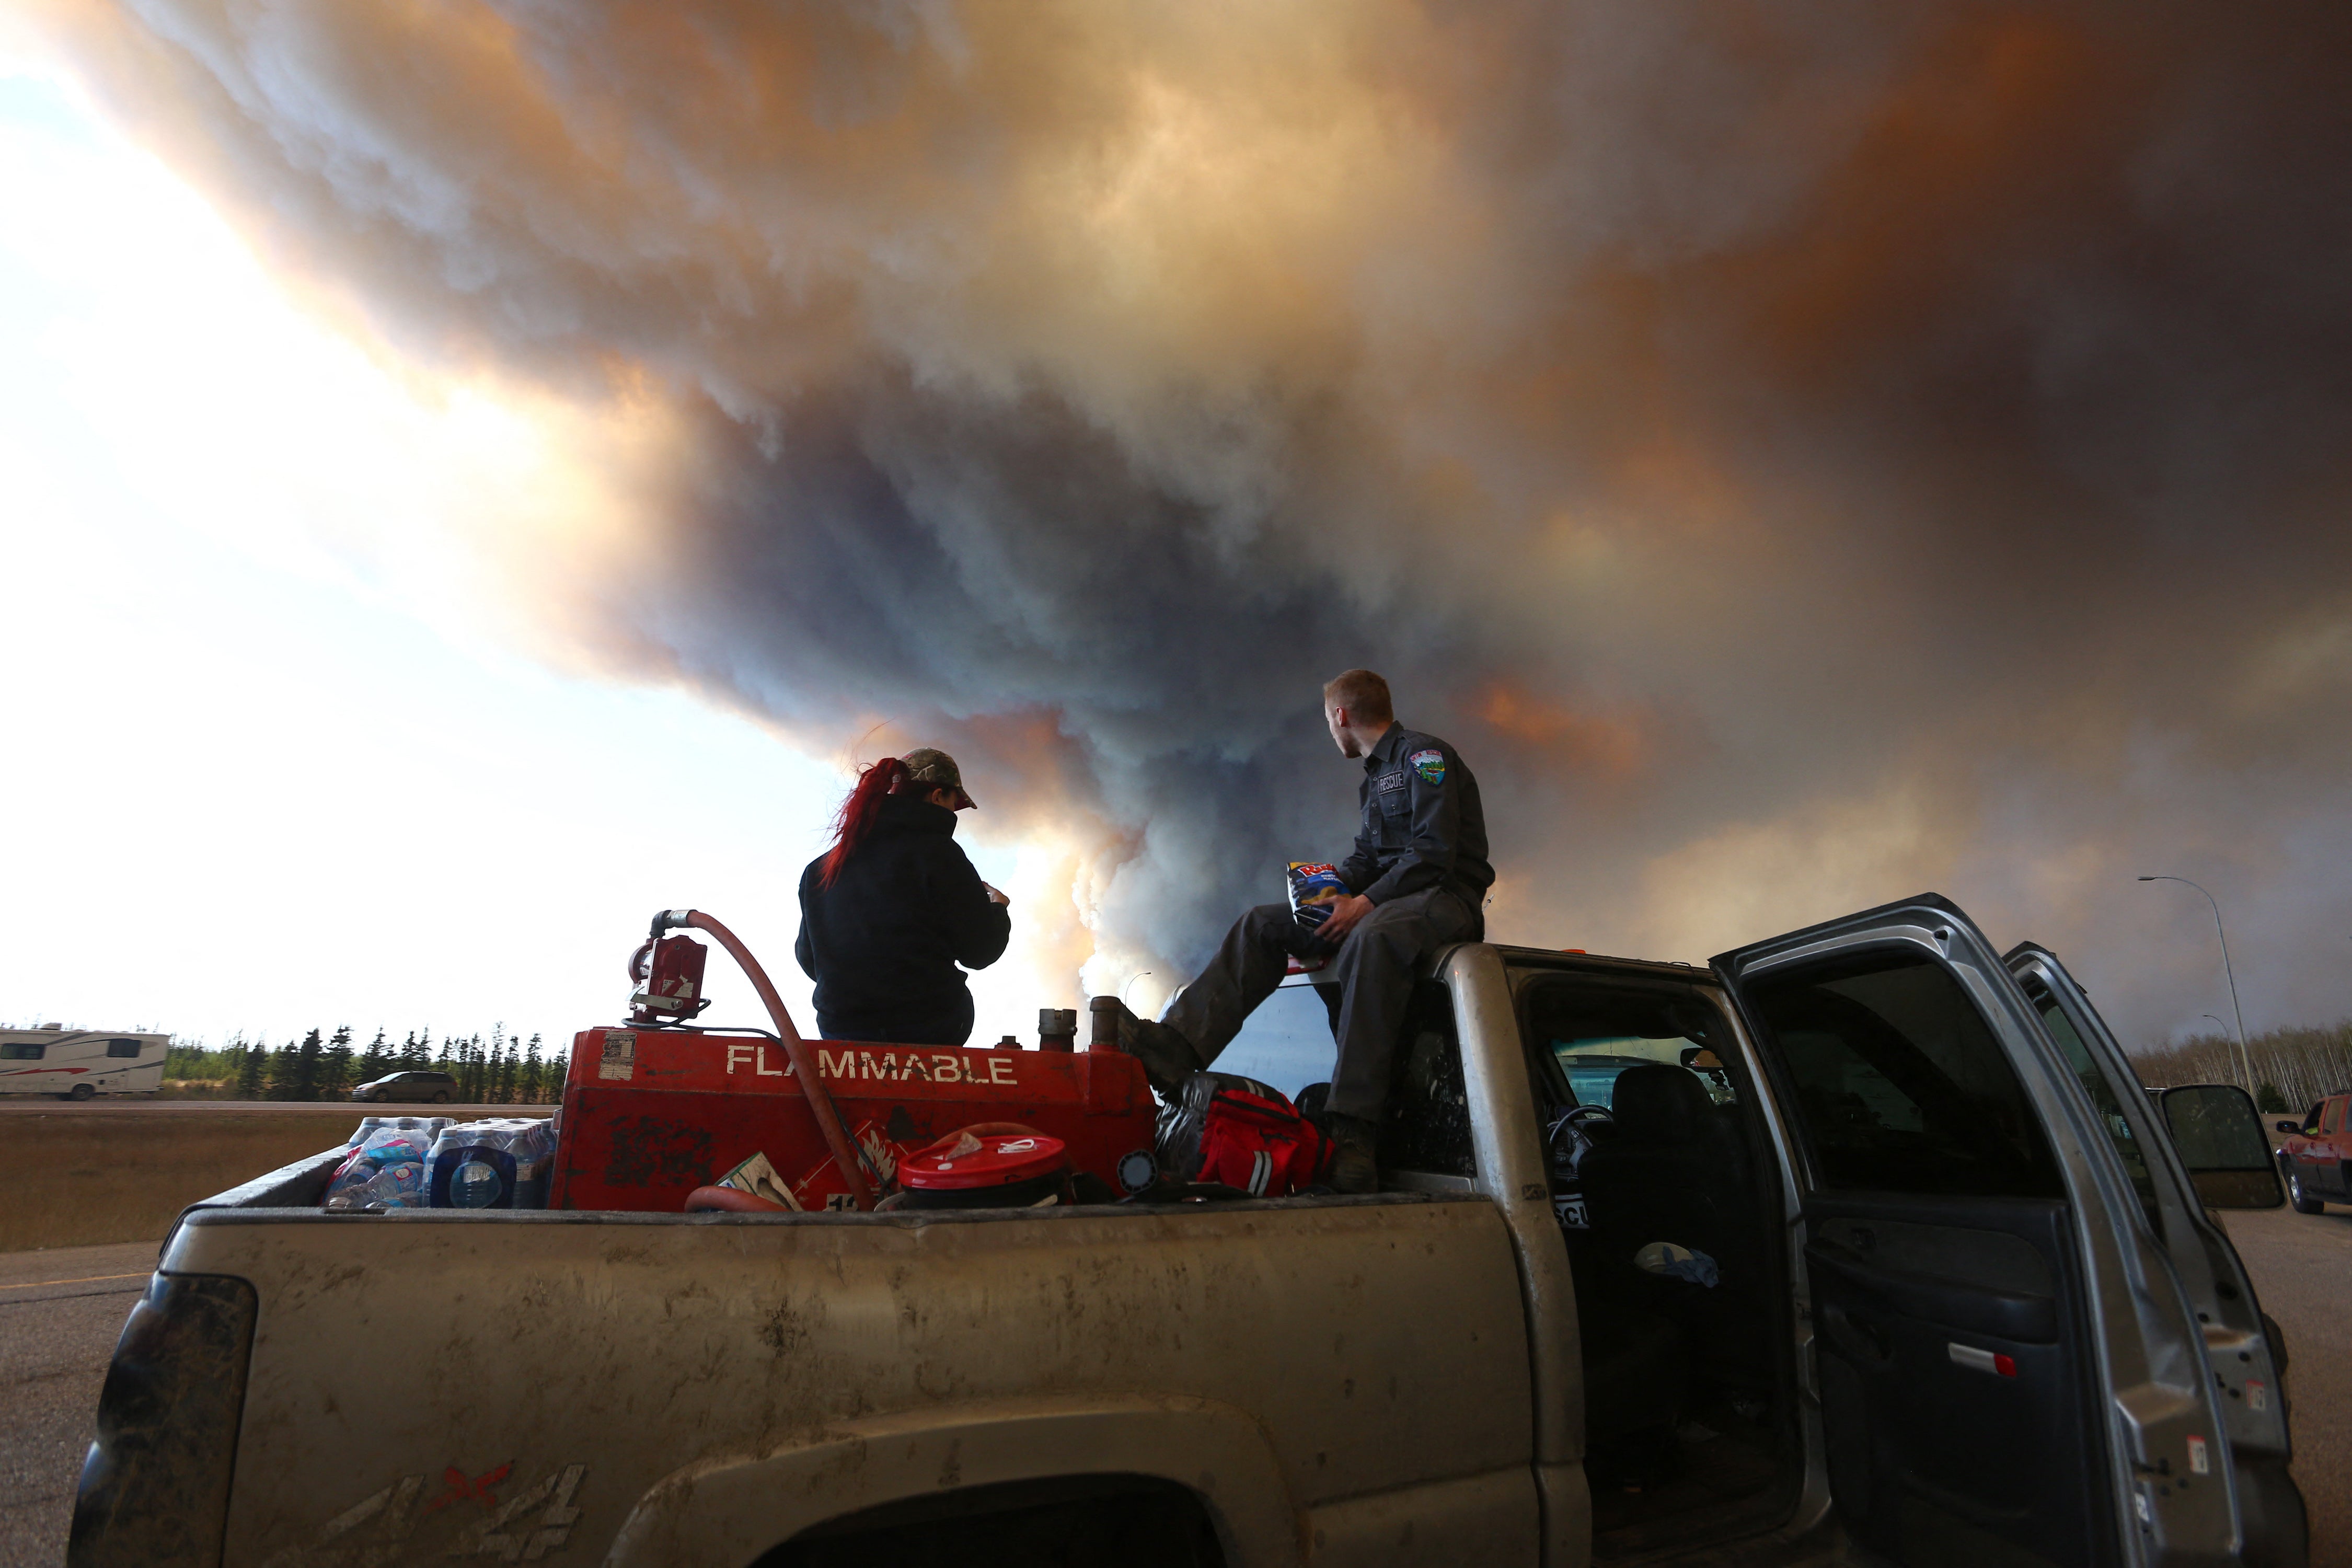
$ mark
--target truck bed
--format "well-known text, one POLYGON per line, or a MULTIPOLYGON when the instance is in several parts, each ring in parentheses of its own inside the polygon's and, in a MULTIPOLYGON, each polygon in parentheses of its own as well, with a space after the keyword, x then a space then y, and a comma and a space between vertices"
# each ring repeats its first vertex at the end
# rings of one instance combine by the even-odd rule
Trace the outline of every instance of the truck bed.
POLYGON ((226 1194, 185 1215, 163 1260, 166 1276, 226 1276, 252 1286, 255 1317, 226 1533, 226 1563, 356 1564, 478 1552, 507 1559, 740 1564, 844 1511, 1037 1476, 1156 1477, 1196 1493, 1233 1562, 1396 1557, 1400 1521, 1425 1532, 1430 1561, 1534 1561, 1538 1552, 1527 1330, 1511 1240, 1492 1202, 1470 1194, 1044 1210, 749 1215, 538 1211, 325 1214, 311 1206, 336 1157, 327 1153, 226 1194))

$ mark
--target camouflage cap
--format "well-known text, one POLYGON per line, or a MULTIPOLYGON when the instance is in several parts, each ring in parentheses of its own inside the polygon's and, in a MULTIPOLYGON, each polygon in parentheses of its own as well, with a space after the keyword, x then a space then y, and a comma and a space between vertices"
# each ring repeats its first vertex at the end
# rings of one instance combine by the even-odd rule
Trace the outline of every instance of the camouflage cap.
POLYGON ((958 765, 951 756, 938 749, 926 747, 908 752, 901 759, 910 779, 922 785, 953 791, 956 798, 956 809, 975 808, 976 804, 963 787, 958 765))

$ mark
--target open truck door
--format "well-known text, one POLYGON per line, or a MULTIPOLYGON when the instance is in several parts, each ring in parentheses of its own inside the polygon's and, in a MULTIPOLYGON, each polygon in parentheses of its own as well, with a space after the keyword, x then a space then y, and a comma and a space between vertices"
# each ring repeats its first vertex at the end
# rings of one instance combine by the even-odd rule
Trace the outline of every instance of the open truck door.
POLYGON ((2233 1473, 2245 1563, 2300 1566, 2308 1561, 2307 1513, 2287 1468, 2292 1457, 2284 1394, 2286 1351, 2275 1324, 2263 1312, 2236 1249, 2211 1215, 2214 1210, 2281 1207, 2285 1200, 2258 1111, 2246 1091, 2231 1085, 2195 1085, 2146 1092, 2102 1016, 2054 952, 2030 942, 2011 949, 2002 959, 2091 1099, 2198 1320, 2233 1473))
POLYGON ((2202 1326, 2099 1111, 2017 981, 1966 915, 1940 896, 1925 895, 1735 951, 1714 961, 1754 1037, 1795 1144, 1801 1189, 1807 1311, 1832 1504, 1855 1540, 1907 1568, 1943 1564, 2179 1564, 2240 1562, 2239 1509, 2202 1326))

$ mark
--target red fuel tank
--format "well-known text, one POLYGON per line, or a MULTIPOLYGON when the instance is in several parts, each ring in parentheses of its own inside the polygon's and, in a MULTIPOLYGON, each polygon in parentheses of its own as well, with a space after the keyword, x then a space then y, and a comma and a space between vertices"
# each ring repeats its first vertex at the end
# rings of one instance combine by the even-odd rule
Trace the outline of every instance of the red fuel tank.
MULTIPOLYGON (((694 1188, 716 1183, 746 1160, 763 1155, 800 1208, 848 1208, 850 1199, 781 1045, 765 1037, 675 1029, 609 1027, 583 1031, 575 1039, 564 1091, 550 1207, 677 1213, 694 1188)), ((890 1187, 898 1158, 964 1126, 987 1121, 1013 1121, 1065 1142, 1073 1167, 1116 1185, 1121 1157, 1152 1148, 1156 1106, 1139 1063, 1124 1054, 938 1047, 813 1039, 807 1046, 878 1192, 890 1187)))

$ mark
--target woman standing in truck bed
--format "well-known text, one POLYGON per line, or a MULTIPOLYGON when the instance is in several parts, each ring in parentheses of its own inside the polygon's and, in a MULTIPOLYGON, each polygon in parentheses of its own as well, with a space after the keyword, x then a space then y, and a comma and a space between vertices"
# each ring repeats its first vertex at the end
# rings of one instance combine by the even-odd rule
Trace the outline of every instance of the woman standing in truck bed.
POLYGON ((803 918, 794 953, 814 982, 818 1031, 826 1037, 959 1047, 970 1037, 974 1016, 964 969, 983 969, 1002 955, 1009 941, 1009 900, 981 879, 953 837, 956 812, 974 807, 951 756, 927 747, 899 758, 885 758, 865 770, 837 817, 835 845, 805 868, 798 888, 803 918))

